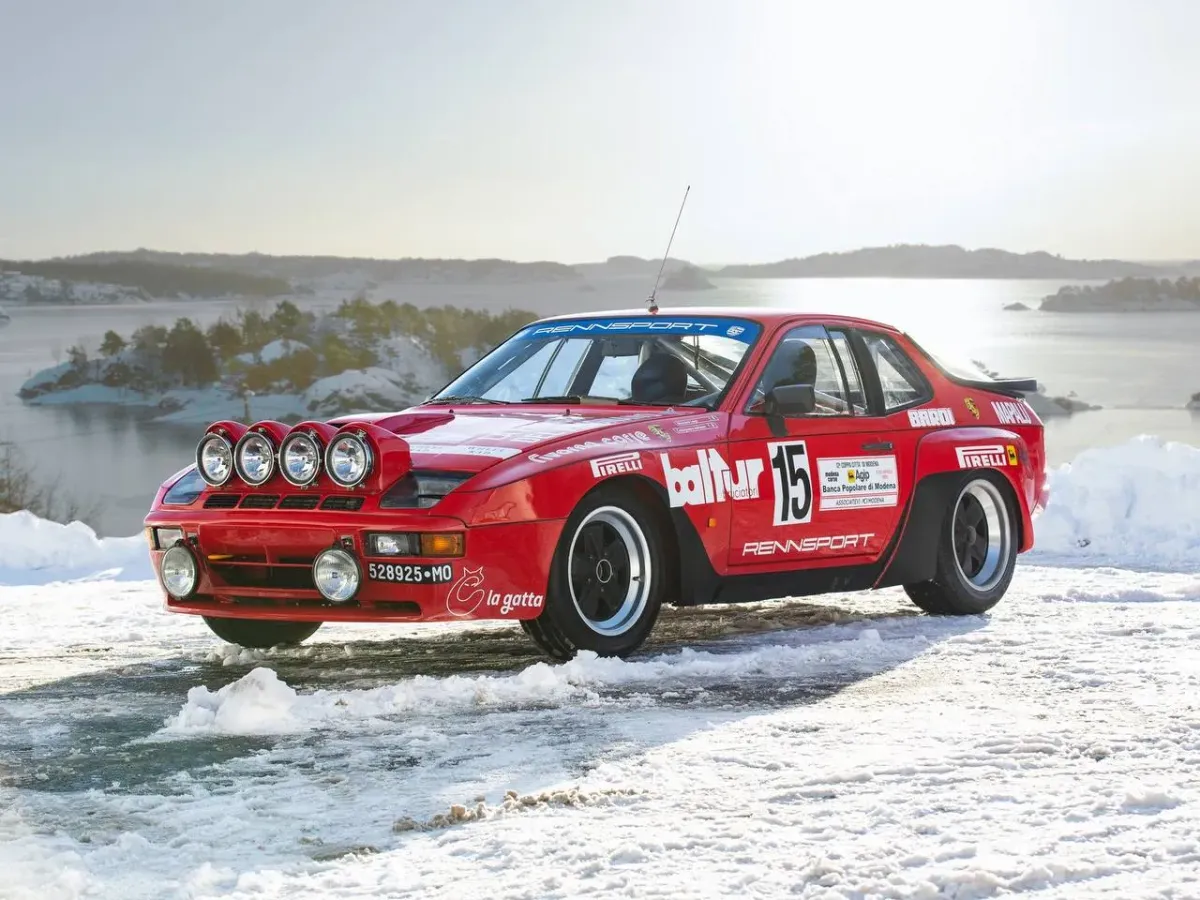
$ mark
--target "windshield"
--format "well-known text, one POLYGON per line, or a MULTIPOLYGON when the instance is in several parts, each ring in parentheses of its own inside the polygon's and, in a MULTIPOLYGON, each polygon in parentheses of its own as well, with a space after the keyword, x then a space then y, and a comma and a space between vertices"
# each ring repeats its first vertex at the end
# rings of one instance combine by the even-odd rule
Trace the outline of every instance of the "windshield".
POLYGON ((715 407, 762 328, 756 323, 745 319, 647 316, 545 321, 530 325, 502 344, 428 401, 535 403, 540 402, 582 402, 715 407))

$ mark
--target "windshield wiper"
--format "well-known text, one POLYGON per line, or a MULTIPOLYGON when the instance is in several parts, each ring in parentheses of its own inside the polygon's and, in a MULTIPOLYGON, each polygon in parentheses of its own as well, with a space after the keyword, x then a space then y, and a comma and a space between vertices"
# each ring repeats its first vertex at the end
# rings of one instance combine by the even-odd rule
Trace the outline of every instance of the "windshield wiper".
POLYGON ((525 403, 567 403, 578 404, 583 402, 583 397, 579 395, 548 395, 543 396, 524 398, 518 402, 525 403))
POLYGON ((470 395, 449 395, 451 396, 435 397, 426 401, 421 405, 444 404, 458 404, 477 403, 506 405, 511 402, 509 401, 470 395))

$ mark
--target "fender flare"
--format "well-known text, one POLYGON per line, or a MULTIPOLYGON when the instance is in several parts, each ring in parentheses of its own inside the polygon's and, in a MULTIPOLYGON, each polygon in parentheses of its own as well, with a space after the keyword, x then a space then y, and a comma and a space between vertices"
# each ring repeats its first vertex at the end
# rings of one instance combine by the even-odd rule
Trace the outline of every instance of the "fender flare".
POLYGON ((1016 521, 1018 552, 1024 552, 1032 548, 1034 538, 1032 512, 1036 487, 1028 445, 1020 435, 1007 429, 970 427, 949 429, 928 433, 918 444, 915 464, 918 480, 900 526, 900 538, 873 589, 932 580, 936 569, 937 544, 946 515, 959 487, 969 473, 986 471, 1003 478, 1010 488, 1017 507, 1016 521), (960 447, 993 446, 1001 447, 1006 465, 962 467, 957 451, 960 447))

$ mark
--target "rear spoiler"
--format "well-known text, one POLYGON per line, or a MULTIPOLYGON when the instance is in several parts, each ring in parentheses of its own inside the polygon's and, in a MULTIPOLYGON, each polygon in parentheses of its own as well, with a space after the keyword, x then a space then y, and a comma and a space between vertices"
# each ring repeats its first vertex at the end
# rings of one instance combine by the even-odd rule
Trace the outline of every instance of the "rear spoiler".
POLYGON ((961 386, 983 391, 988 391, 1018 398, 1025 394, 1038 392, 1038 383, 1036 379, 1028 378, 1003 378, 991 380, 972 380, 949 375, 950 379, 961 386))
POLYGON ((910 335, 905 333, 907 338, 934 367, 955 384, 972 389, 997 393, 1020 399, 1024 394, 1037 393, 1039 384, 1035 378, 999 378, 977 379, 966 378, 948 371, 910 335))

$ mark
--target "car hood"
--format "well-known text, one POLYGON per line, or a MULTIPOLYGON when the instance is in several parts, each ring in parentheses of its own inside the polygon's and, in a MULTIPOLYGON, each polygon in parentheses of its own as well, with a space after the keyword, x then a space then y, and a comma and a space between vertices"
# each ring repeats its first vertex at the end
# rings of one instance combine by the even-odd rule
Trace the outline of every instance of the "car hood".
POLYGON ((368 422, 402 437, 409 446, 415 468, 440 468, 478 472, 498 463, 542 446, 599 432, 617 434, 625 430, 636 432, 639 426, 689 413, 706 413, 706 410, 688 410, 640 409, 635 412, 591 411, 574 406, 548 409, 515 409, 507 407, 447 408, 440 407, 411 409, 399 413, 343 416, 330 421, 336 427, 352 422, 368 422))

